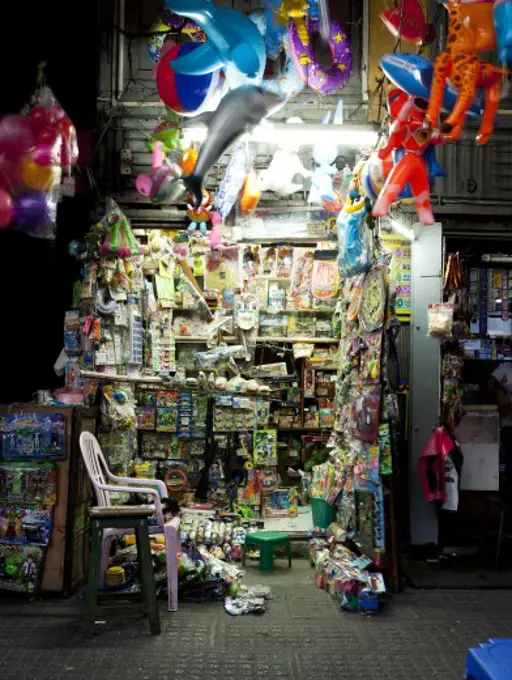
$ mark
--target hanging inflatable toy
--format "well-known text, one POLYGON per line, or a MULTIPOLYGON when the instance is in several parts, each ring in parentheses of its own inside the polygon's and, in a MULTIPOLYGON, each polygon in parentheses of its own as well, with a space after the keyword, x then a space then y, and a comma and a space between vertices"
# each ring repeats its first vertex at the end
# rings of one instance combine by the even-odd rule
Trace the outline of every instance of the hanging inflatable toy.
MULTIPOLYGON (((360 181, 360 187, 364 194, 369 197, 372 201, 376 201, 384 185, 385 181, 393 168, 402 158, 405 152, 403 148, 393 150, 383 159, 380 158, 377 151, 373 153, 364 163, 361 170, 360 181)), ((435 146, 429 145, 424 154, 424 158, 427 168, 430 187, 432 187, 436 178, 441 177, 447 177, 447 172, 439 166, 436 155, 435 146)), ((398 196, 396 200, 405 200, 414 198, 410 185, 408 183, 398 196)))
POLYGON ((278 106, 282 104, 282 100, 264 89, 253 85, 247 85, 236 88, 223 97, 218 108, 210 117, 206 141, 202 144, 193 174, 184 178, 185 185, 194 195, 197 208, 201 205, 203 184, 207 173, 213 165, 235 140, 250 129, 258 124, 278 106))
POLYGON ((378 153, 380 158, 385 159, 393 149, 403 148, 404 152, 403 156, 390 172, 375 204, 372 213, 376 217, 381 217, 387 214, 391 205, 409 183, 413 194, 419 219, 425 225, 435 224, 431 206, 429 177, 424 155, 430 145, 444 143, 443 136, 434 135, 424 126, 426 102, 408 96, 402 92, 393 89, 388 96, 388 110, 392 117, 399 111, 391 127, 391 134, 388 142, 378 153))
MULTIPOLYGON (((299 134, 283 138, 273 156, 268 168, 262 171, 259 176, 259 182, 260 192, 267 191, 272 191, 281 197, 288 196, 296 192, 305 190, 303 182, 293 182, 294 178, 298 175, 308 179, 313 173, 304 167, 298 155, 298 151, 302 143, 308 141, 299 134)), ((287 120, 287 124, 302 124, 303 120, 297 117, 292 117, 287 120)))
MULTIPOLYGON (((337 173, 337 168, 334 162, 338 154, 337 146, 327 140, 317 142, 313 148, 313 159, 317 166, 314 170, 311 179, 311 187, 308 198, 308 203, 311 204, 321 205, 323 201, 331 201, 335 200, 333 184, 333 176, 337 173)), ((328 112, 324 117, 322 124, 328 124, 332 113, 328 112)))
POLYGON ((223 68, 232 87, 247 82, 260 83, 264 71, 266 58, 264 41, 254 23, 244 13, 228 8, 217 7, 211 0, 166 0, 166 7, 179 15, 188 17, 196 22, 204 31, 208 39, 193 52, 185 53, 174 59, 172 67, 176 73, 197 76, 207 74, 223 68))
POLYGON ((495 50, 496 44, 496 37, 493 20, 493 0, 482 0, 478 2, 469 2, 462 0, 450 0, 444 3, 448 11, 449 20, 446 50, 436 57, 432 84, 425 121, 431 128, 437 128, 447 79, 460 91, 454 107, 441 127, 447 141, 455 141, 462 135, 466 114, 479 88, 485 88, 485 108, 476 141, 478 145, 484 144, 491 138, 500 100, 503 78, 508 72, 506 68, 498 67, 484 61, 479 55, 495 50))
POLYGON ((320 26, 318 20, 310 19, 306 25, 304 20, 291 21, 289 26, 290 36, 290 51, 300 76, 305 83, 320 95, 343 89, 348 83, 352 69, 352 56, 349 39, 344 30, 338 22, 330 19, 328 43, 332 54, 332 67, 326 70, 317 61, 314 54, 313 43, 314 35, 319 32, 320 26))
POLYGON ((257 175, 255 171, 252 168, 246 177, 240 198, 240 210, 243 215, 247 215, 253 212, 257 206, 261 196, 261 191, 257 175))
POLYGON ((194 22, 187 21, 182 17, 174 14, 164 7, 159 12, 157 18, 148 31, 150 34, 147 40, 149 56, 155 65, 159 61, 164 43, 168 37, 168 33, 180 33, 188 35, 193 42, 203 42, 207 39, 204 33, 194 22))
MULTIPOLYGON (((211 221, 212 216, 214 212, 213 205, 210 194, 207 190, 203 190, 203 196, 201 204, 197 208, 190 204, 187 205, 187 217, 192 221, 188 228, 188 232, 191 233, 199 229, 202 234, 206 234, 207 229, 206 224, 211 221)), ((194 197, 188 197, 191 199, 194 197)))
MULTIPOLYGON (((382 56, 380 60, 380 65, 387 78, 398 88, 411 96, 420 98, 428 101, 430 93, 434 70, 433 63, 418 55, 410 54, 393 53, 382 56)), ((459 93, 448 81, 445 86, 441 108, 446 111, 453 110, 459 93)), ((468 120, 476 120, 483 114, 484 106, 483 94, 481 89, 475 97, 467 113, 468 120)))
POLYGON ((190 42, 177 45, 168 40, 162 50, 162 55, 156 66, 155 73, 156 86, 160 97, 166 106, 172 111, 182 116, 195 116, 207 110, 213 110, 217 107, 221 97, 220 76, 220 69, 200 75, 185 75, 174 70, 175 59, 180 55, 189 55, 201 49, 202 45, 190 42))
MULTIPOLYGON (((305 84, 300 77, 296 66, 289 53, 289 34, 288 27, 279 27, 279 38, 275 38, 269 45, 269 36, 273 36, 271 18, 269 23, 268 13, 254 12, 249 15, 257 27, 265 41, 268 60, 262 85, 266 90, 276 95, 283 97, 283 101, 293 98, 304 89, 305 84), (279 73, 271 73, 272 61, 276 61, 284 49, 286 54, 284 66, 279 66, 279 73)), ((274 63, 274 67, 278 65, 274 63)))
MULTIPOLYGON (((381 158, 378 152, 373 152, 367 160, 363 162, 359 170, 359 187, 372 201, 376 201, 384 185, 394 166, 398 164, 405 154, 404 148, 400 147, 392 150, 387 156, 381 158)), ((389 92, 387 100, 388 111, 392 125, 399 119, 402 109, 409 100, 407 94, 398 89, 389 92)), ((423 155, 427 167, 429 183, 432 188, 436 177, 445 177, 448 175, 438 164, 434 145, 429 145, 423 155)), ((410 184, 407 184, 398 196, 398 200, 410 199, 414 197, 410 184)))
POLYGON ((339 258, 341 269, 345 276, 350 277, 367 272, 372 264, 371 236, 365 225, 368 213, 366 201, 364 197, 354 199, 348 197, 337 219, 337 223, 339 258))
POLYGON ((184 175, 190 175, 193 171, 198 158, 198 154, 197 150, 194 145, 185 150, 179 159, 178 163, 184 175))
POLYGON ((241 141, 234 148, 215 197, 215 204, 223 220, 227 218, 233 207, 243 187, 246 176, 246 169, 248 165, 248 147, 246 143, 241 141))
POLYGON ((160 204, 166 201, 176 200, 184 190, 183 183, 179 181, 182 175, 181 168, 176 164, 165 164, 164 159, 163 146, 161 142, 155 142, 152 158, 152 170, 151 174, 139 174, 136 180, 136 189, 143 196, 149 198, 153 204, 160 204))
POLYGON ((426 21, 425 15, 421 6, 417 0, 400 0, 398 4, 391 9, 383 11, 379 16, 392 35, 396 38, 411 42, 419 46, 423 45, 430 44, 434 41, 436 33, 434 27, 426 21))
POLYGON ((512 0, 495 0, 493 7, 493 12, 496 35, 498 51, 498 57, 501 64, 512 67, 512 0))
POLYGON ((287 24, 279 27, 274 20, 274 10, 272 0, 269 0, 266 4, 266 9, 262 11, 251 12, 249 16, 251 20, 255 23, 264 40, 265 48, 267 59, 276 60, 279 56, 283 49, 283 44, 287 30, 287 24))
POLYGON ((105 215, 97 225, 97 229, 105 233, 105 238, 100 250, 103 255, 120 258, 134 257, 143 254, 144 250, 137 241, 132 232, 130 223, 115 201, 110 198, 111 204, 105 215))
POLYGON ((180 148, 180 131, 177 125, 177 120, 178 116, 171 111, 169 111, 169 117, 175 118, 172 120, 164 121, 155 125, 151 139, 147 145, 149 151, 153 152, 156 144, 161 142, 163 153, 166 155, 180 148))

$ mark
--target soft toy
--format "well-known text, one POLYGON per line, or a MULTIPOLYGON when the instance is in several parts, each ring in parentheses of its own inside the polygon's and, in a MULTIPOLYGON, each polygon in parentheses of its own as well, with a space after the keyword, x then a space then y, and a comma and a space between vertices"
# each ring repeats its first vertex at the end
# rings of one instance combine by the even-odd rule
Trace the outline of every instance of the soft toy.
MULTIPOLYGON (((333 164, 338 154, 337 146, 331 142, 327 141, 320 141, 313 147, 313 158, 317 166, 313 172, 311 179, 311 187, 308 199, 308 203, 313 204, 322 204, 323 200, 333 201, 335 197, 333 187, 333 176, 337 173, 337 168, 333 164)), ((330 111, 324 118, 323 123, 326 124, 330 121, 330 111)))
MULTIPOLYGON (((268 168, 260 173, 259 179, 261 191, 272 191, 276 193, 280 196, 286 196, 304 189, 303 183, 299 183, 292 181, 297 174, 303 177, 311 177, 312 173, 304 167, 298 155, 298 151, 301 143, 307 141, 300 138, 299 134, 294 137, 285 138, 280 142, 268 168)), ((286 121, 290 124, 300 124, 304 121, 297 117, 292 117, 286 121)))

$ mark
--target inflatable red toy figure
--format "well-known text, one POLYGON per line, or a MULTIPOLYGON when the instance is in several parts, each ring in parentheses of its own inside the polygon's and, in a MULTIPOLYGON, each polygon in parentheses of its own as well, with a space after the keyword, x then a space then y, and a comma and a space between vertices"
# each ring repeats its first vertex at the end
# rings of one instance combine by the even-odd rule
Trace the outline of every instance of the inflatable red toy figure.
POLYGON ((382 160, 386 159, 392 150, 403 148, 404 154, 390 172, 375 204, 372 213, 375 217, 382 217, 388 213, 391 204, 395 202, 405 186, 409 183, 414 197, 418 216, 421 222, 426 225, 435 224, 431 205, 428 169, 424 159, 424 153, 429 145, 436 145, 443 142, 443 137, 424 127, 427 102, 418 98, 410 97, 399 89, 393 89, 389 94, 387 100, 388 111, 393 122, 390 131, 390 137, 386 146, 377 152, 382 160))
POLYGON ((435 30, 433 26, 427 22, 422 8, 417 0, 401 0, 403 1, 392 9, 384 11, 379 16, 393 36, 397 38, 401 38, 417 45, 428 44, 432 43, 435 37, 435 30))

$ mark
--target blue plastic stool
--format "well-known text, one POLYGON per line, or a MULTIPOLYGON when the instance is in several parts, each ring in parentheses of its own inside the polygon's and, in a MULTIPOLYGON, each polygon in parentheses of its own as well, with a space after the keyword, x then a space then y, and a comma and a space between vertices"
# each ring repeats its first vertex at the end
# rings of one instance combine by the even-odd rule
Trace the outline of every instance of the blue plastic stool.
POLYGON ((512 680, 512 639, 490 639, 487 643, 482 644, 479 648, 470 649, 468 653, 464 678, 467 680, 512 680))

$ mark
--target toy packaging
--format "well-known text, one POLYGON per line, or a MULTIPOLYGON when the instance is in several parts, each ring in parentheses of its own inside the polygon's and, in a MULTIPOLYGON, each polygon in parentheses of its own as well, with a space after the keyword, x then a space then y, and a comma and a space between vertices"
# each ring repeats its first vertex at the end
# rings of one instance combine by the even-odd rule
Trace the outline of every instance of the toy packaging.
POLYGON ((63 414, 55 413, 14 413, 0 415, 0 428, 4 434, 2 436, 2 452, 1 456, 3 460, 63 460, 66 454, 65 418, 63 414))
POLYGON ((54 505, 57 501, 57 467, 51 463, 34 463, 14 462, 0 464, 0 501, 10 504, 27 503, 33 503, 47 505, 54 505))
POLYGON ((285 489, 278 489, 271 491, 262 491, 262 518, 295 517, 298 515, 298 496, 296 488, 293 487, 285 489))
POLYGON ((0 589, 27 593, 30 594, 34 593, 37 589, 41 580, 44 557, 43 549, 34 545, 12 545, 2 544, 0 547, 0 589))
POLYGON ((8 506, 0 506, 0 543, 5 543, 15 545, 22 545, 29 544, 41 546, 47 546, 50 539, 52 527, 52 508, 49 506, 23 506, 12 505, 8 506))
POLYGON ((253 437, 253 454, 254 464, 257 466, 272 466, 277 464, 277 430, 255 430, 253 437))

